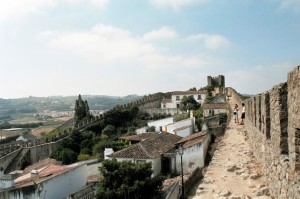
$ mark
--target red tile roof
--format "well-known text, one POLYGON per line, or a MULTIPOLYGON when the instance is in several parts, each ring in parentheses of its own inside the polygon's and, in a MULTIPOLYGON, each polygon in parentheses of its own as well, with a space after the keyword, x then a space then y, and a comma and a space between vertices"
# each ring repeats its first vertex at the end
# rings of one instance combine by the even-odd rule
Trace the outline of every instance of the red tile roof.
POLYGON ((207 133, 205 132, 198 132, 183 138, 179 141, 177 142, 178 144, 183 143, 183 148, 187 148, 196 144, 201 143, 204 141, 207 136, 207 133))
POLYGON ((70 167, 62 165, 59 165, 51 164, 47 166, 46 166, 43 168, 37 170, 37 175, 35 176, 31 176, 31 173, 28 173, 19 177, 16 179, 15 180, 15 187, 21 187, 33 185, 34 183, 38 184, 39 183, 47 180, 63 173, 70 170, 76 168, 74 167, 70 167))
POLYGON ((129 158, 150 159, 154 159, 173 148, 175 145, 181 138, 180 136, 175 135, 168 133, 160 133, 146 140, 140 142, 122 150, 116 152, 108 156, 109 157, 122 158, 129 158))
POLYGON ((127 136, 123 136, 118 139, 120 139, 124 140, 139 141, 145 140, 150 138, 158 134, 159 133, 153 132, 147 132, 149 133, 144 133, 136 135, 127 136))
POLYGON ((34 164, 29 166, 24 169, 23 174, 25 174, 31 172, 33 170, 37 170, 45 167, 49 165, 61 165, 61 162, 58 162, 57 160, 49 158, 45 158, 47 159, 44 159, 34 164))

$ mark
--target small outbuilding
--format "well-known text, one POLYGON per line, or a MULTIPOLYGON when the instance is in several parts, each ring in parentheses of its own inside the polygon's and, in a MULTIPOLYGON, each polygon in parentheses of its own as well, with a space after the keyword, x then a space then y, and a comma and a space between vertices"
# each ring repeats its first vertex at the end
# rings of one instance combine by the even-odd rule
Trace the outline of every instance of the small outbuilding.
POLYGON ((20 136, 15 140, 18 141, 28 142, 32 142, 38 139, 37 138, 37 137, 31 134, 24 134, 20 136))

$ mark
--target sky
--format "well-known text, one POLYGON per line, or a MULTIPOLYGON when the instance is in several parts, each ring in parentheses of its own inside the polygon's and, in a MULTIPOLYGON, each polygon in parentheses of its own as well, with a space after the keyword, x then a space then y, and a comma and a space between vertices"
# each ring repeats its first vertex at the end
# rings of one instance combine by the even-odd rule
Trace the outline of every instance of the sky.
POLYGON ((159 92, 183 91, 193 87, 199 88, 207 85, 207 76, 224 75, 226 87, 232 87, 242 94, 256 94, 269 90, 274 86, 287 80, 287 73, 300 64, 300 0, 128 0, 124 1, 116 0, 0 0, 0 98, 16 98, 32 96, 36 97, 59 95, 66 96, 78 94, 124 96, 133 94, 144 95, 159 92))

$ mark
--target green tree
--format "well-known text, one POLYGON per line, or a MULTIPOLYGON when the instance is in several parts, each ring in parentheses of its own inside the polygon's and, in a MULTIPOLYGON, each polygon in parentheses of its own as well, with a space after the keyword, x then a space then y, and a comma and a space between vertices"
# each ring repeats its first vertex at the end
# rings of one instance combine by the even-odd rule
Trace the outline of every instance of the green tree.
POLYGON ((190 88, 189 91, 197 91, 196 87, 192 87, 194 88, 190 88))
POLYGON ((114 133, 115 129, 116 128, 112 125, 108 125, 103 129, 102 133, 108 135, 110 135, 114 133))
POLYGON ((70 164, 75 162, 77 158, 77 153, 76 153, 72 150, 68 148, 61 148, 57 150, 51 155, 51 158, 53 158, 59 161, 62 161, 62 164, 70 164))
POLYGON ((85 99, 85 101, 83 101, 81 95, 79 94, 78 98, 75 102, 75 111, 74 109, 75 113, 74 117, 75 121, 75 124, 77 124, 83 119, 89 116, 90 116, 89 108, 88 103, 85 99))
POLYGON ((195 110, 199 108, 200 106, 200 104, 195 100, 193 96, 187 96, 189 97, 184 96, 180 102, 180 110, 184 111, 191 110, 195 110))
POLYGON ((104 139, 102 140, 93 146, 93 155, 97 155, 97 153, 102 160, 104 157, 103 153, 106 147, 107 148, 113 148, 114 151, 117 151, 126 148, 128 146, 128 142, 116 141, 111 140, 107 139, 104 139))
POLYGON ((90 155, 88 154, 79 154, 77 158, 78 162, 79 161, 89 160, 90 159, 90 155))
POLYGON ((84 101, 85 112, 85 116, 89 116, 90 115, 90 111, 89 106, 87 100, 84 101))
POLYGON ((163 176, 159 175, 152 178, 151 163, 145 163, 135 164, 129 161, 118 162, 114 159, 112 160, 105 160, 100 168, 101 173, 103 174, 103 178, 100 182, 100 187, 97 195, 97 199, 107 199, 111 198, 118 199, 128 198, 143 199, 153 199, 158 195, 159 191, 162 186, 163 176))
POLYGON ((203 111, 201 108, 193 111, 193 115, 194 115, 196 120, 195 123, 199 131, 203 130, 202 129, 203 119, 203 111))

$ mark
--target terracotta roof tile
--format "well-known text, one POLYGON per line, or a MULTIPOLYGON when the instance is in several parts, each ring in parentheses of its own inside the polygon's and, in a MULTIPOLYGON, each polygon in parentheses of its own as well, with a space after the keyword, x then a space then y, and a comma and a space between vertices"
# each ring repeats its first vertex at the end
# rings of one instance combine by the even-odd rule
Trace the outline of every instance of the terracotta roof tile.
POLYGON ((123 136, 118 139, 120 139, 124 140, 139 141, 145 140, 150 138, 158 134, 159 133, 153 132, 147 132, 149 133, 144 133, 136 135, 127 136, 123 136))
POLYGON ((36 170, 38 171, 36 176, 31 176, 31 173, 28 173, 19 177, 20 178, 15 179, 15 187, 22 187, 32 185, 33 183, 37 183, 37 184, 41 182, 49 179, 60 174, 75 168, 76 167, 71 167, 60 165, 56 165, 53 164, 46 166, 43 168, 36 170))
POLYGON ((34 164, 29 166, 24 169, 23 174, 25 174, 31 172, 33 170, 37 170, 45 167, 46 166, 54 164, 55 165, 61 165, 61 162, 58 162, 57 160, 49 158, 45 158, 47 159, 44 159, 34 164))
POLYGON ((202 143, 205 139, 207 137, 207 133, 203 132, 198 132, 183 138, 179 141, 178 140, 177 144, 183 143, 183 148, 186 148, 194 145, 198 143, 202 143))
POLYGON ((182 138, 179 136, 168 133, 160 133, 146 140, 140 142, 122 150, 116 152, 108 156, 109 157, 122 158, 130 158, 149 159, 153 159, 158 157, 162 154, 168 151, 174 147, 175 143, 176 143, 182 138))

